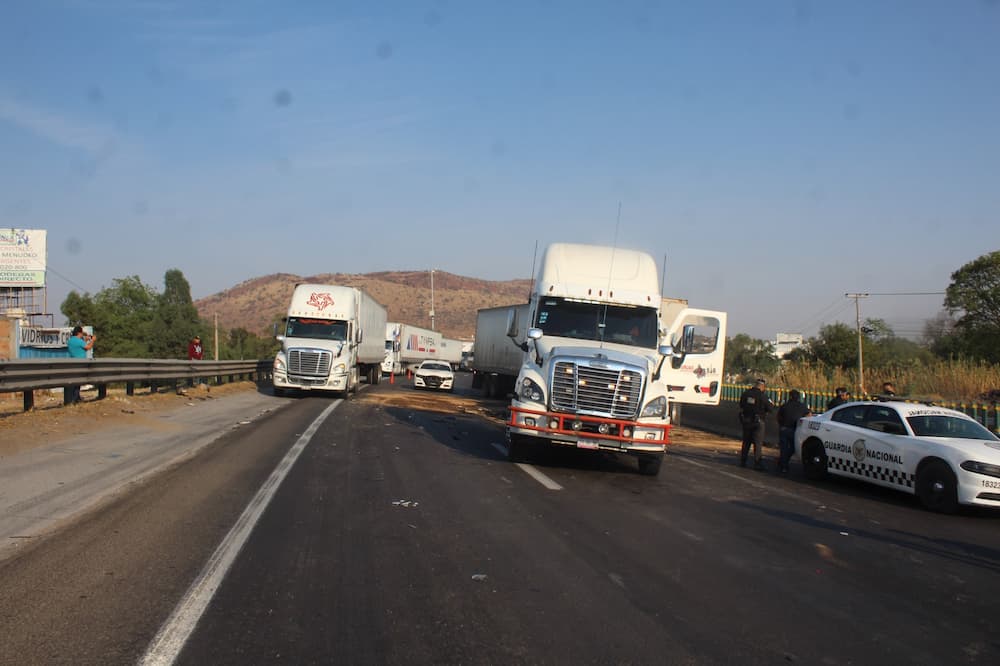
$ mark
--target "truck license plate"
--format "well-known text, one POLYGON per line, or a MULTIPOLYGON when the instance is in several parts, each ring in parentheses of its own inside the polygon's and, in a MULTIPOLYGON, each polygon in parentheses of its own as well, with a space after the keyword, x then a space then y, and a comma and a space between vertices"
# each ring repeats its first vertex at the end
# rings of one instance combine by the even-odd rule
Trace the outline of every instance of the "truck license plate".
POLYGON ((595 449, 599 448, 599 444, 598 440, 584 438, 580 438, 577 442, 577 447, 585 449, 595 449))

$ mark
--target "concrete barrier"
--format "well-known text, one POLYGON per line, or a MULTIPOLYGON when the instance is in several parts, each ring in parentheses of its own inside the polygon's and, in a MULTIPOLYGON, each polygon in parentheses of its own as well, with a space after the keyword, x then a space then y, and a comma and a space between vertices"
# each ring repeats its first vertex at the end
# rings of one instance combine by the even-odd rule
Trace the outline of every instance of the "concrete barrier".
MULTIPOLYGON (((681 427, 688 427, 706 431, 742 441, 742 429, 738 420, 738 403, 723 401, 717 406, 695 405, 683 405, 680 423, 681 427)), ((776 447, 778 443, 778 426, 773 411, 767 417, 765 432, 765 444, 776 447)))

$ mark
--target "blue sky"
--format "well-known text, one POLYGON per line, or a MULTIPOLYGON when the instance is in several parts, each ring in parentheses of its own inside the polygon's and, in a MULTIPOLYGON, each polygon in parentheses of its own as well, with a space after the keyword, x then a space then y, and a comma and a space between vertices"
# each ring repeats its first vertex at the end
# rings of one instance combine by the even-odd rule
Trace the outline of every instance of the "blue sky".
MULTIPOLYGON (((196 299, 264 274, 436 269, 490 280, 530 276, 534 245, 569 240, 645 249, 666 265, 666 294, 730 313, 730 331, 771 339, 777 331, 814 335, 822 324, 855 319, 847 292, 941 292, 959 266, 1000 247, 1000 0, 908 1, 601 2, 539 1, 314 2, 169 0, 39 0, 4 4, 0 38, 0 226, 48 230, 49 302, 53 311, 70 290, 93 292, 134 274, 160 289, 167 269, 182 269, 196 299)), ((862 316, 885 318, 901 334, 915 336, 940 309, 942 296, 879 296, 862 301, 862 316)))

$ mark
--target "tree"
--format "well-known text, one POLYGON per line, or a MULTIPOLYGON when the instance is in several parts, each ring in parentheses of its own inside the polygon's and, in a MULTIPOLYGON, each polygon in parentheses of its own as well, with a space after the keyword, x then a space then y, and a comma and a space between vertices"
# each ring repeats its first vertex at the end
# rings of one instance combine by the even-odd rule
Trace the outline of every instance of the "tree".
POLYGON ((155 312, 156 294, 152 288, 142 283, 138 276, 114 279, 112 286, 103 289, 93 296, 71 292, 61 306, 61 310, 71 324, 88 324, 93 325, 97 339, 95 354, 104 357, 135 358, 150 358, 151 326, 155 312))
POLYGON ((939 349, 946 349, 955 354, 1000 363, 1000 251, 994 251, 966 264, 952 274, 952 282, 947 288, 944 304, 952 316, 958 315, 950 340, 939 340, 939 349))
POLYGON ((833 367, 839 367, 846 370, 857 367, 857 334, 856 330, 843 323, 839 322, 822 326, 816 338, 811 338, 808 343, 810 351, 817 362, 833 367))
POLYGON ((150 341, 150 348, 155 358, 186 358, 188 342, 202 329, 197 310, 193 304, 189 283, 179 269, 170 269, 164 275, 164 291, 157 298, 153 328, 154 336, 150 341))
POLYGON ((739 334, 727 340, 726 354, 724 367, 727 374, 740 376, 744 379, 756 375, 770 375, 779 368, 780 362, 775 356, 774 346, 770 342, 753 338, 746 334, 739 334))

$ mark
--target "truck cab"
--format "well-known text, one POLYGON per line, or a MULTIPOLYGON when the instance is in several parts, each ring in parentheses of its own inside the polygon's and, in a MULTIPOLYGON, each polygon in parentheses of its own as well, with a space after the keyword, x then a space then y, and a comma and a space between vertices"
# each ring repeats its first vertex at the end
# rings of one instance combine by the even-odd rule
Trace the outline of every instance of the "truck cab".
POLYGON ((661 344, 660 296, 655 262, 647 253, 606 247, 559 243, 547 247, 540 273, 527 308, 510 308, 506 334, 524 351, 514 385, 507 431, 510 458, 518 460, 525 448, 541 443, 596 450, 609 450, 637 456, 641 473, 658 474, 670 427, 667 384, 660 381, 662 368, 674 357, 672 347, 661 344), (528 322, 518 321, 526 311, 528 322), (518 339, 520 331, 525 331, 524 340, 518 339))

